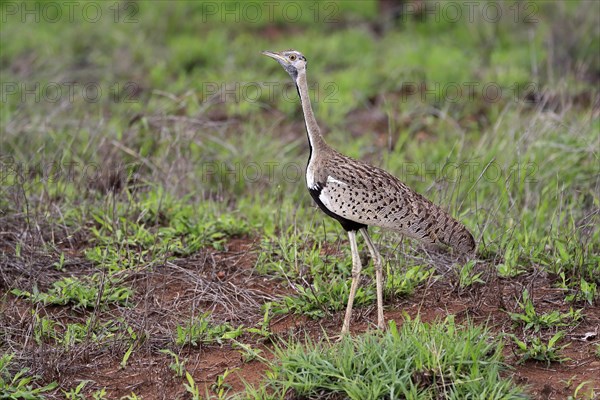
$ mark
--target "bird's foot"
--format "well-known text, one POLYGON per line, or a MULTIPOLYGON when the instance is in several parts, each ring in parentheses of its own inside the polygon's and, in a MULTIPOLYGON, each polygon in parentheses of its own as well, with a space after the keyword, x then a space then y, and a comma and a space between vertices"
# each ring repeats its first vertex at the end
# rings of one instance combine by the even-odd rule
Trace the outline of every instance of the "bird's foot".
POLYGON ((336 335, 330 336, 329 335, 328 340, 333 343, 338 343, 342 341, 342 339, 347 335, 343 334, 340 334, 336 335))
POLYGON ((333 342, 339 342, 345 337, 350 336, 350 333, 348 328, 343 328, 341 332, 337 335, 331 336, 329 336, 329 340, 330 340, 333 342))

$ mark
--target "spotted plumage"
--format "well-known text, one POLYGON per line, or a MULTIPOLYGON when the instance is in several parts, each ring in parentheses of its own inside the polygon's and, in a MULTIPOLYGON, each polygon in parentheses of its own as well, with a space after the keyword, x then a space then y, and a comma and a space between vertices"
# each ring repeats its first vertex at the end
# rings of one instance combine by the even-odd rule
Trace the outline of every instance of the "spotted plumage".
POLYGON ((352 252, 352 283, 342 333, 348 333, 354 296, 358 285, 361 268, 356 242, 356 231, 360 232, 364 238, 375 264, 377 292, 378 328, 384 328, 382 292, 382 260, 367 232, 367 226, 376 226, 397 231, 426 243, 446 245, 463 254, 471 254, 475 249, 476 245, 472 236, 465 226, 453 218, 449 214, 384 170, 369 165, 361 161, 344 156, 327 145, 321 134, 311 106, 306 75, 306 58, 294 49, 277 53, 265 51, 264 54, 277 60, 290 75, 297 87, 303 110, 310 150, 310 154, 306 172, 306 184, 313 199, 326 214, 337 220, 348 233, 352 252))
MULTIPOLYGON (((442 244, 453 248, 461 253, 468 253, 474 250, 475 244, 472 236, 464 226, 453 218, 449 214, 384 170, 369 165, 361 161, 352 159, 332 150, 328 154, 318 172, 314 173, 317 190, 310 191, 313 197, 318 196, 321 208, 326 207, 328 211, 340 217, 358 224, 376 226, 400 232, 410 237, 429 244, 442 244)), ((308 169, 315 169, 309 164, 308 169)))

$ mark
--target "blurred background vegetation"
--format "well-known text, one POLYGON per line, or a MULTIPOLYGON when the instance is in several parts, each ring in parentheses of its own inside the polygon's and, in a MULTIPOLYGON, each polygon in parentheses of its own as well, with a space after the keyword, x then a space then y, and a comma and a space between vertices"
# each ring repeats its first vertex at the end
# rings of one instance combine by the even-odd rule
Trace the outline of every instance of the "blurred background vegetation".
POLYGON ((103 2, 2 2, 1 70, 3 107, 1 112, 3 191, 0 202, 4 215, 21 212, 26 205, 47 217, 59 209, 77 226, 88 219, 86 201, 101 207, 110 193, 126 203, 147 196, 172 199, 174 210, 185 204, 198 219, 210 219, 222 212, 233 212, 256 228, 256 233, 269 235, 304 220, 309 226, 324 219, 313 211, 302 183, 307 150, 300 106, 292 83, 277 64, 259 54, 261 50, 299 49, 307 56, 309 81, 317 116, 330 143, 341 151, 386 168, 464 219, 482 242, 501 249, 517 237, 520 250, 535 243, 536 252, 542 252, 550 237, 597 244, 598 230, 589 228, 597 216, 600 55, 599 3, 592 1, 441 2, 437 1, 378 1, 266 2, 115 1, 103 2))

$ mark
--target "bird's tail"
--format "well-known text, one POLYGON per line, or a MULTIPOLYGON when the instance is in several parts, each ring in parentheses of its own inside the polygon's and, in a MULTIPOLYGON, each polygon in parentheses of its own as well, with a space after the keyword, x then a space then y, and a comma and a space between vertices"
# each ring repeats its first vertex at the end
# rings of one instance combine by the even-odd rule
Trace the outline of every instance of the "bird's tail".
POLYGON ((475 240, 470 232, 463 224, 452 217, 447 213, 440 209, 441 213, 439 213, 437 220, 440 227, 437 236, 437 241, 443 244, 451 247, 462 254, 468 255, 474 253, 476 246, 475 240))
POLYGON ((442 209, 429 201, 423 200, 428 206, 419 209, 419 216, 416 223, 411 224, 405 232, 416 239, 433 244, 442 244, 450 247, 462 254, 469 255, 475 252, 476 246, 475 240, 467 228, 460 222, 455 219, 442 209))

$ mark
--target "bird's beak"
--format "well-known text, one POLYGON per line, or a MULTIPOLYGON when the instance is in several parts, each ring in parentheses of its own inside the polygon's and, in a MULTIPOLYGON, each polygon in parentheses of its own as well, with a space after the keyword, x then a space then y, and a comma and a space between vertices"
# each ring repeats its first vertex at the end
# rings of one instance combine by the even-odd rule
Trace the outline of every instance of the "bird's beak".
POLYGON ((269 51, 262 51, 261 54, 268 56, 276 60, 281 63, 287 64, 287 62, 286 58, 282 55, 278 53, 269 51))

